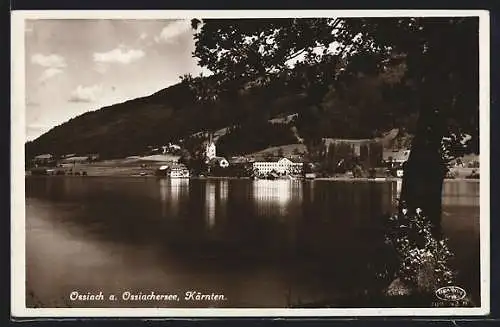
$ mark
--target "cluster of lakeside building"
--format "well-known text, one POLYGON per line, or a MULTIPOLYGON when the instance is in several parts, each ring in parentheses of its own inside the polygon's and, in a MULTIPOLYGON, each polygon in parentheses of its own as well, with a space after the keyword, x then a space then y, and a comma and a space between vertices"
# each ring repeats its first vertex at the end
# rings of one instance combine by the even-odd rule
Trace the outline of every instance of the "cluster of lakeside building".
MULTIPOLYGON (((199 177, 209 176, 222 177, 249 177, 259 179, 293 179, 300 178, 313 179, 319 177, 332 177, 324 174, 318 169, 319 163, 310 162, 302 154, 278 155, 269 156, 260 154, 227 158, 217 154, 217 149, 214 142, 209 141, 205 147, 204 159, 205 169, 198 173, 199 177)), ((400 178, 403 174, 403 164, 409 159, 410 149, 384 151, 379 153, 380 158, 368 158, 368 161, 381 163, 377 166, 361 167, 361 163, 355 164, 351 163, 347 164, 348 168, 342 167, 340 175, 352 177, 368 177, 372 178, 381 177, 393 177, 400 178)), ((193 175, 189 166, 173 161, 170 165, 163 165, 156 173, 174 178, 187 178, 193 175)), ((361 145, 356 143, 353 147, 353 155, 359 157, 361 145)), ((467 168, 478 167, 479 161, 469 161, 467 168)), ((459 158, 455 164, 464 167, 464 163, 459 158)), ((341 159, 337 165, 339 167, 348 160, 341 159)), ((478 178, 479 174, 473 171, 472 178, 478 178)), ((450 174, 448 178, 454 178, 450 174)))
MULTIPOLYGON (((381 146, 372 140, 342 140, 338 143, 325 144, 327 152, 338 151, 330 171, 326 172, 319 162, 312 162, 302 153, 287 154, 281 153, 261 153, 227 158, 217 154, 217 148, 214 140, 210 139, 205 144, 202 167, 195 169, 187 162, 183 162, 179 154, 183 147, 172 143, 158 147, 149 147, 150 156, 134 156, 126 159, 136 159, 141 168, 155 167, 153 174, 160 176, 165 176, 173 178, 183 178, 213 176, 218 177, 232 177, 266 179, 277 179, 331 177, 338 175, 353 177, 402 177, 403 173, 402 165, 409 159, 410 150, 406 149, 383 150, 381 146), (342 146, 348 146, 347 156, 344 148, 344 153, 340 154, 342 146)), ((74 154, 67 154, 57 158, 51 154, 42 154, 33 158, 31 164, 31 174, 64 174, 87 175, 85 171, 73 172, 72 167, 93 163, 99 164, 99 154, 78 155, 74 154), (51 169, 55 167, 66 168, 64 171, 51 169)), ((478 156, 474 157, 458 159, 453 163, 455 167, 479 168, 478 156)), ((472 178, 480 177, 476 171, 472 171, 472 178)), ((146 172, 139 172, 139 175, 150 175, 146 172)))

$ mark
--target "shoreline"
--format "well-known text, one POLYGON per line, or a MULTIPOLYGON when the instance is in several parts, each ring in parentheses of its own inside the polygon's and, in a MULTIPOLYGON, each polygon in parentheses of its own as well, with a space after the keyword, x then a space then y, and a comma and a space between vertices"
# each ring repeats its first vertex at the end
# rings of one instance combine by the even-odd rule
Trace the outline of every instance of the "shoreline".
MULTIPOLYGON (((31 170, 25 170, 25 177, 108 177, 157 178, 168 178, 168 177, 156 175, 157 169, 163 165, 168 163, 160 161, 147 162, 131 159, 124 160, 103 161, 91 163, 83 163, 50 168, 41 167, 41 169, 49 169, 53 171, 48 174, 32 174, 31 170)), ((326 177, 307 178, 303 177, 299 178, 279 178, 276 180, 303 181, 326 181, 349 182, 373 182, 377 183, 384 182, 395 182, 402 181, 402 178, 391 176, 385 176, 380 173, 378 177, 354 177, 347 175, 341 175, 326 177)), ((452 181, 468 181, 477 182, 481 179, 466 178, 475 169, 471 168, 465 168, 459 169, 455 168, 455 178, 449 178, 444 180, 445 182, 452 181)), ((194 176, 189 178, 193 180, 199 179, 200 180, 254 180, 250 177, 218 176, 194 176)), ((255 179, 258 180, 268 180, 266 179, 255 179)))
MULTIPOLYGON (((241 180, 262 181, 266 180, 271 182, 276 181, 289 181, 293 182, 300 181, 308 182, 319 181, 342 182, 373 182, 377 183, 384 182, 402 182, 402 178, 363 178, 341 177, 322 177, 311 179, 306 178, 288 179, 267 180, 265 179, 253 179, 249 177, 235 177, 223 176, 217 177, 213 176, 201 177, 179 178, 171 178, 164 176, 158 176, 149 174, 147 175, 130 174, 132 175, 116 174, 81 175, 33 175, 26 173, 24 178, 133 178, 156 179, 190 180, 241 180)), ((444 182, 480 182, 480 179, 460 178, 453 179, 444 179, 444 182)))

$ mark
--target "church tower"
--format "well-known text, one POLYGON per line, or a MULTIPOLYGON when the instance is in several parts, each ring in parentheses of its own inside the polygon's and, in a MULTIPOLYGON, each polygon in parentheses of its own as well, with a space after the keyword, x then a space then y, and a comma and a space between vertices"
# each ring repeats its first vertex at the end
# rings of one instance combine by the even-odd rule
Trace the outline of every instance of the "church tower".
POLYGON ((205 154, 206 160, 207 162, 211 160, 216 157, 216 146, 212 138, 212 134, 210 134, 209 141, 207 145, 206 144, 205 154))

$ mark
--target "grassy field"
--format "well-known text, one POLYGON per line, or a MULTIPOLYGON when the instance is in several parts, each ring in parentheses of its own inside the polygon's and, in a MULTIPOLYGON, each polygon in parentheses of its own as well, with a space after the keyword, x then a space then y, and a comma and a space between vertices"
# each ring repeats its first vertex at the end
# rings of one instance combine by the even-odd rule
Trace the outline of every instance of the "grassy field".
POLYGON ((139 157, 129 157, 121 159, 106 160, 90 163, 71 163, 63 164, 62 167, 54 168, 54 175, 58 171, 64 171, 65 175, 85 174, 88 176, 129 176, 154 175, 156 170, 163 165, 178 159, 179 158, 169 155, 151 155, 153 156, 139 157))
POLYGON ((273 147, 268 148, 264 150, 251 154, 250 156, 262 156, 268 154, 277 155, 281 148, 283 152, 284 157, 285 156, 289 156, 294 155, 294 152, 296 148, 298 152, 303 153, 307 153, 307 149, 305 145, 303 144, 298 143, 296 144, 291 144, 273 147))

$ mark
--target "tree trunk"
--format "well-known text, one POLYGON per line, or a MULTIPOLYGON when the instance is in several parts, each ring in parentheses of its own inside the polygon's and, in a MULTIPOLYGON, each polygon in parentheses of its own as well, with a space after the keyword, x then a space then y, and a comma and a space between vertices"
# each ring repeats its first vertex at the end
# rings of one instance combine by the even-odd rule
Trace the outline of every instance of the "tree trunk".
POLYGON ((446 128, 445 121, 439 111, 431 106, 421 110, 418 122, 416 134, 412 142, 411 150, 409 158, 404 167, 403 183, 400 198, 400 212, 405 206, 410 212, 414 212, 418 208, 422 209, 425 217, 428 217, 433 226, 433 232, 436 237, 441 237, 441 215, 442 193, 443 182, 446 172, 446 166, 442 158, 441 149, 441 142, 446 128))

